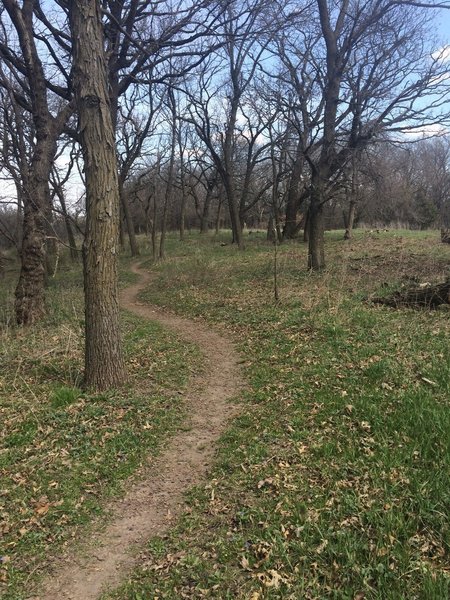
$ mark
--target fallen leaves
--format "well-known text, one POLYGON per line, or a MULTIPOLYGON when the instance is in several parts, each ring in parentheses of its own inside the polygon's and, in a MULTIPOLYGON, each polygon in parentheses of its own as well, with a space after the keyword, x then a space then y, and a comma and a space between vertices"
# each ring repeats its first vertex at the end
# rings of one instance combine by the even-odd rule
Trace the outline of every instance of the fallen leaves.
POLYGON ((280 589, 281 584, 285 584, 289 583, 289 579, 274 569, 270 569, 266 572, 261 572, 256 574, 256 576, 261 583, 267 588, 280 589))

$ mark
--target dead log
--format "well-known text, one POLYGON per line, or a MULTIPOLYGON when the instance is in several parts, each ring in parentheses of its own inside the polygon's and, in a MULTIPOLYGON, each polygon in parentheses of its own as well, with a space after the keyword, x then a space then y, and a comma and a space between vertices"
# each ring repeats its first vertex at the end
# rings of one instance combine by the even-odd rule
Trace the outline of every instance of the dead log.
POLYGON ((450 245, 450 229, 446 228, 447 229, 443 228, 441 230, 441 241, 444 243, 449 243, 450 245))
POLYGON ((433 285, 428 284, 404 291, 396 291, 393 295, 386 297, 376 297, 371 299, 372 303, 382 304, 396 308, 403 307, 420 307, 433 308, 445 304, 450 304, 450 278, 444 283, 433 285))

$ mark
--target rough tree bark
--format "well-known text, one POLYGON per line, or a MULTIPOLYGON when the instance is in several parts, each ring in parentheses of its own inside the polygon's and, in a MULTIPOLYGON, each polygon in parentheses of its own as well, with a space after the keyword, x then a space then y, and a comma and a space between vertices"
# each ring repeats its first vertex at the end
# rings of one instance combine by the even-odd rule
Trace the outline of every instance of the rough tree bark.
POLYGON ((118 281, 117 259, 119 247, 119 186, 114 132, 107 86, 107 78, 100 4, 97 0, 74 0, 70 5, 69 19, 73 43, 74 88, 78 111, 80 136, 84 159, 86 183, 86 233, 83 247, 86 333, 85 358, 85 387, 102 390, 121 385, 126 377, 122 352, 119 322, 118 281))
POLYGON ((285 218, 285 224, 283 230, 283 239, 294 239, 298 236, 299 230, 297 219, 298 213, 300 206, 300 186, 302 179, 302 173, 304 165, 304 158, 302 151, 303 146, 301 141, 299 141, 297 148, 295 161, 292 168, 292 171, 289 183, 286 203, 285 218))
POLYGON ((325 268, 324 235, 325 230, 323 208, 325 194, 324 191, 324 182, 326 179, 318 173, 312 175, 310 202, 308 214, 308 268, 312 270, 318 271, 325 268))

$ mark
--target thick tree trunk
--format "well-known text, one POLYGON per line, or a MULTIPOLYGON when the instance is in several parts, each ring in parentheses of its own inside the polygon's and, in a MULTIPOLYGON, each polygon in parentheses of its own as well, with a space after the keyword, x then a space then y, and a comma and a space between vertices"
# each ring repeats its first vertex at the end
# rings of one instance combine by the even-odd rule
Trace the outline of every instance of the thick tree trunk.
MULTIPOLYGON (((233 243, 237 244, 240 250, 244 250, 243 235, 242 228, 240 219, 238 202, 235 187, 234 174, 235 176, 233 154, 233 136, 237 119, 239 100, 237 96, 232 99, 229 121, 227 125, 223 147, 224 164, 225 168, 222 177, 225 190, 227 196, 233 237, 233 243)), ((234 85, 235 89, 238 86, 234 85)))
POLYGON ((120 202, 119 211, 119 244, 121 251, 125 250, 125 219, 123 211, 123 207, 121 203, 120 202))
POLYGON ((24 186, 22 198, 24 205, 24 218, 21 251, 21 269, 17 286, 15 292, 15 300, 16 322, 21 325, 30 325, 36 322, 45 314, 44 293, 46 278, 52 271, 53 261, 47 258, 49 225, 48 221, 49 193, 48 182, 51 170, 51 164, 56 152, 57 129, 53 122, 48 120, 48 130, 44 129, 37 134, 37 141, 30 169, 30 175, 24 186))
POLYGON ((236 243, 240 251, 244 249, 243 234, 237 201, 234 187, 234 183, 231 178, 227 176, 224 183, 228 202, 231 225, 232 225, 233 243, 236 243))
POLYGON ((291 177, 289 183, 286 205, 285 216, 285 224, 283 230, 283 239, 293 239, 298 236, 299 229, 297 221, 297 216, 300 205, 299 198, 299 193, 304 160, 301 154, 301 149, 302 147, 299 141, 297 152, 297 156, 293 166, 291 177))
POLYGON ((319 177, 313 177, 311 195, 311 203, 309 209, 309 221, 308 230, 309 234, 308 247, 308 268, 312 270, 319 271, 325 267, 324 242, 324 223, 322 187, 319 177))
POLYGON ((80 134, 86 174, 86 232, 83 250, 84 268, 86 335, 85 360, 85 385, 89 388, 102 390, 121 385, 126 377, 122 353, 119 322, 118 277, 117 261, 119 246, 119 186, 114 133, 108 94, 100 6, 96 0, 74 0, 70 6, 70 24, 73 42, 74 66, 74 86, 78 109, 80 134))
POLYGON ((24 204, 24 210, 23 231, 21 251, 21 269, 17 286, 15 292, 15 311, 17 323, 21 325, 31 325, 42 318, 45 313, 44 294, 45 270, 45 236, 44 225, 40 208, 37 202, 31 202, 28 198, 24 204))
POLYGON ((23 193, 21 186, 16 185, 17 202, 16 223, 16 233, 15 237, 17 250, 21 247, 22 243, 23 231, 23 221, 24 217, 23 212, 23 203, 22 199, 23 193))

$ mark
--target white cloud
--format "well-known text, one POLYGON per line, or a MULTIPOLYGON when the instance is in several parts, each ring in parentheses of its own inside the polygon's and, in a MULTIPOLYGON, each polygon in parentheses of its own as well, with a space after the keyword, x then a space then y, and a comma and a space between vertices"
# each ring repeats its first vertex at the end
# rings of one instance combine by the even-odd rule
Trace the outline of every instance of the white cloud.
POLYGON ((432 53, 431 57, 435 60, 440 60, 443 62, 450 62, 450 45, 446 45, 432 53))
POLYGON ((423 138, 448 135, 449 131, 448 128, 436 123, 436 124, 423 125, 423 126, 415 128, 405 128, 402 133, 412 138, 423 138))

